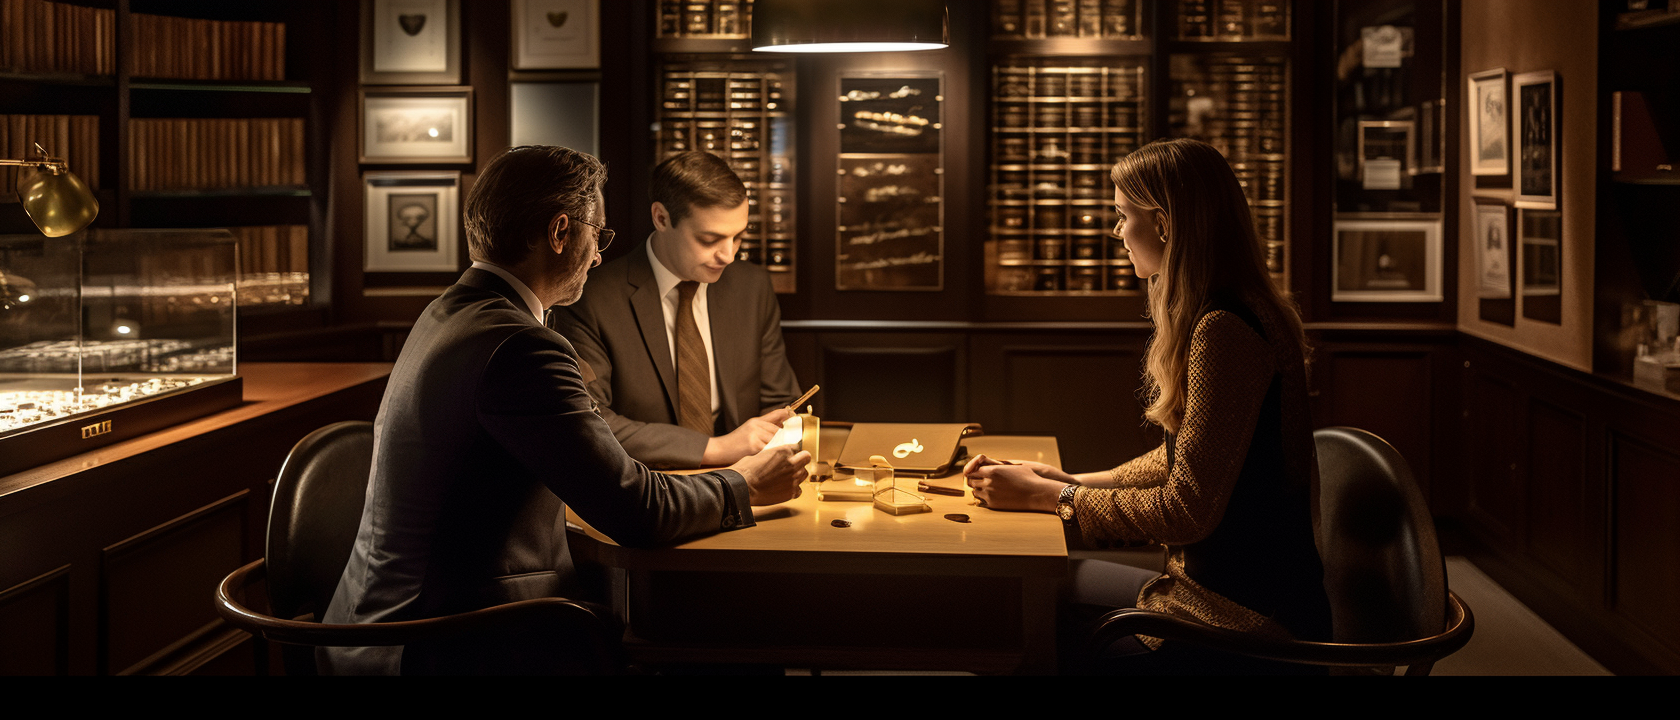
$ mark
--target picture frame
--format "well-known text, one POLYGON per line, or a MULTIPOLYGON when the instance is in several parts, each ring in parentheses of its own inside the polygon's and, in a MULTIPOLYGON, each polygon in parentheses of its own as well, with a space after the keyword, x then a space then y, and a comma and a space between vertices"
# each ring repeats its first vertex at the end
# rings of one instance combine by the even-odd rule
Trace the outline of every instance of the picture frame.
POLYGON ((1504 176, 1510 174, 1511 156, 1509 104, 1509 73, 1504 67, 1470 74, 1467 79, 1467 103, 1470 170, 1473 176, 1504 176))
POLYGON ((459 85, 462 77, 460 0, 361 0, 361 83, 372 85, 459 85))
POLYGON ((1521 210, 1519 219, 1521 288, 1523 315, 1526 319, 1561 325, 1563 282, 1562 252, 1563 248, 1563 212, 1556 210, 1521 210))
POLYGON ((598 68, 600 64, 600 0, 513 0, 511 4, 512 20, 512 52, 511 65, 514 70, 584 69, 598 68))
POLYGON ((1558 139, 1558 129, 1560 84, 1558 73, 1550 70, 1518 74, 1512 78, 1512 137, 1516 150, 1513 159, 1516 189, 1516 207, 1520 209, 1556 210, 1559 206, 1561 176, 1559 172, 1561 157, 1558 139))
POLYGON ((416 87, 412 88, 362 88, 360 95, 359 132, 359 162, 363 164, 470 164, 473 160, 473 90, 469 87, 416 87))
POLYGON ((1442 225, 1439 219, 1417 219, 1398 217, 1366 217, 1357 219, 1339 219, 1334 222, 1332 302, 1439 302, 1443 300, 1442 283, 1442 225))
POLYGON ((459 240, 461 233, 459 194, 461 173, 452 171, 381 171, 364 173, 365 233, 364 271, 370 272, 459 272, 459 240))
POLYGON ((1465 242, 1468 247, 1475 248, 1478 278, 1478 297, 1484 299, 1511 299, 1514 293, 1514 270, 1512 260, 1516 255, 1513 247, 1514 227, 1513 209, 1501 200, 1477 197, 1475 203, 1472 232, 1465 242))
POLYGON ((1357 152, 1359 177, 1365 190, 1399 190, 1409 186, 1408 178, 1416 174, 1416 146, 1415 123, 1408 121, 1360 121, 1358 125, 1357 152))

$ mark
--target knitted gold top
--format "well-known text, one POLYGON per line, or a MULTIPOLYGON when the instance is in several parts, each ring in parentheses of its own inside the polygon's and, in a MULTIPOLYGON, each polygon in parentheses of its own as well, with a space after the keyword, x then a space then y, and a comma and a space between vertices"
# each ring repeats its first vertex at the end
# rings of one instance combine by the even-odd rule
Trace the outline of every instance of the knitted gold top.
MULTIPOLYGON (((1259 423, 1279 421, 1260 417, 1270 391, 1281 406, 1282 469, 1248 482, 1265 483, 1263 493, 1271 494, 1270 487, 1293 488, 1284 502, 1291 509, 1304 502, 1296 524, 1317 523, 1310 504, 1317 485, 1317 464, 1311 432, 1304 362, 1291 330, 1266 310, 1251 316, 1264 331, 1264 338, 1237 314, 1217 309, 1200 318, 1189 345, 1186 403, 1180 430, 1166 444, 1110 471, 1118 488, 1079 488, 1074 501, 1079 532, 1090 546, 1160 544, 1168 546, 1166 574, 1144 587, 1138 599, 1139 608, 1189 617, 1221 628, 1286 637, 1290 634, 1281 624, 1203 586, 1186 573, 1185 548, 1206 541, 1220 526, 1239 479, 1256 477, 1244 468, 1259 423)), ((1297 561, 1307 572, 1287 572, 1310 592, 1322 592, 1322 587, 1311 587, 1318 556, 1307 527, 1292 535, 1297 561)), ((1252 541, 1258 547, 1278 541, 1276 537, 1232 538, 1229 529, 1219 540, 1226 546, 1252 541)), ((1249 533, 1257 514, 1250 512, 1240 533, 1249 533)), ((1292 515, 1264 510, 1260 524, 1274 515, 1292 515)), ((1159 647, 1159 640, 1143 638, 1152 647, 1159 647)))

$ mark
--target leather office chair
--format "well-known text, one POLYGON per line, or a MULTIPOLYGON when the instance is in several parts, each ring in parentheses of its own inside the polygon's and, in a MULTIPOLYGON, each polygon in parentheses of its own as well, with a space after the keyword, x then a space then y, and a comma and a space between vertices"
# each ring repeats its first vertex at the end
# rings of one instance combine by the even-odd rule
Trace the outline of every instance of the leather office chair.
POLYGON ((270 511, 265 557, 233 572, 219 585, 216 597, 218 614, 235 626, 281 644, 287 674, 315 676, 314 646, 349 647, 449 643, 452 638, 507 638, 504 667, 488 669, 514 673, 551 672, 606 675, 623 669, 619 643, 623 629, 609 608, 558 598, 531 599, 449 616, 411 621, 349 625, 324 624, 314 620, 327 608, 353 547, 362 512, 373 453, 373 424, 366 422, 344 422, 322 428, 303 438, 289 454, 276 481, 270 511), (254 609, 248 598, 254 586, 266 581, 268 613, 254 609), (519 652, 520 646, 533 649, 529 654, 519 652))
POLYGON ((1102 616, 1088 649, 1094 655, 1129 634, 1191 643, 1240 656, 1291 663, 1344 669, 1337 674, 1392 674, 1397 666, 1407 666, 1406 675, 1428 675, 1435 662, 1462 648, 1473 634, 1474 620, 1470 609, 1446 587, 1445 563, 1438 547, 1431 515, 1406 462, 1392 446, 1370 432, 1337 426, 1314 433, 1320 467, 1319 545, 1332 612, 1333 642, 1273 641, 1207 625, 1181 617, 1135 609, 1120 609, 1102 616))

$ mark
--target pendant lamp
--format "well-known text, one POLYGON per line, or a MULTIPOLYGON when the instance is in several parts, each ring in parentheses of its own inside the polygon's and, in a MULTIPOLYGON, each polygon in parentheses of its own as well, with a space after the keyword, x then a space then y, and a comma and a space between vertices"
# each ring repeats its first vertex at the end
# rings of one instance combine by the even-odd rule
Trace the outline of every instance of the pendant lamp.
POLYGON ((758 52, 805 53, 884 52, 942 49, 949 46, 948 16, 943 0, 757 0, 753 13, 752 46, 758 52))

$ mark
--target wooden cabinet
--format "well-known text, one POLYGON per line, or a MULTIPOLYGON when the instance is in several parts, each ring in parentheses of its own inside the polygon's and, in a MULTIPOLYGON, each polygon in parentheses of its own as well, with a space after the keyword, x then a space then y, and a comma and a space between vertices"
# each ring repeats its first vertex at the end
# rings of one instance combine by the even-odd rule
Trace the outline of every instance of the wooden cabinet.
POLYGON ((264 674, 267 652, 242 632, 226 627, 215 614, 212 594, 225 574, 263 555, 271 484, 291 446, 312 430, 342 420, 372 420, 382 396, 390 365, 244 364, 245 406, 0 479, 0 675, 264 674))

